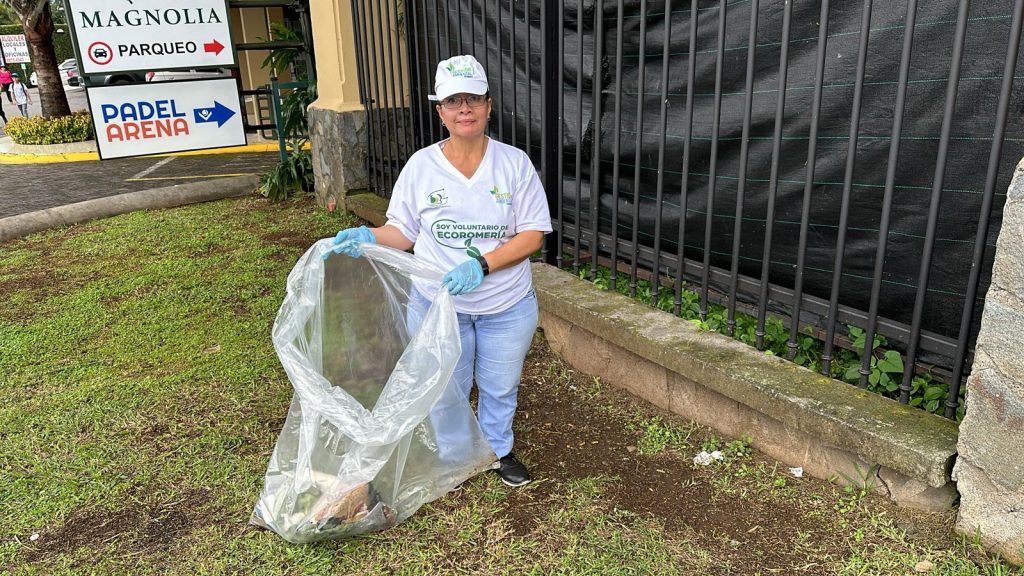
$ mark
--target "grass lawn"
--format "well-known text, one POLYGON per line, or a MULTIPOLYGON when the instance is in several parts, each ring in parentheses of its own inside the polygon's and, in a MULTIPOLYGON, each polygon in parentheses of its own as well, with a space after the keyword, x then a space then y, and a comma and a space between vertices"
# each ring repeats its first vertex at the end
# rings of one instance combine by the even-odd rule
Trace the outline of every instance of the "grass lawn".
POLYGON ((357 222, 351 215, 319 212, 306 200, 273 204, 252 197, 160 211, 135 213, 0 243, 0 574, 109 574, 537 574, 913 574, 916 568, 941 575, 1012 574, 970 541, 951 535, 953 514, 921 514, 900 510, 876 496, 789 474, 788 468, 751 450, 747 441, 723 439, 568 368, 538 334, 524 374, 517 428, 517 450, 539 479, 525 489, 507 490, 490 473, 474 478, 462 489, 424 507, 408 521, 387 532, 355 540, 296 546, 247 524, 275 441, 287 411, 292 389, 270 344, 270 328, 284 294, 284 279, 299 255, 315 240, 357 222), (726 459, 706 467, 692 464, 698 451, 718 448, 726 459))

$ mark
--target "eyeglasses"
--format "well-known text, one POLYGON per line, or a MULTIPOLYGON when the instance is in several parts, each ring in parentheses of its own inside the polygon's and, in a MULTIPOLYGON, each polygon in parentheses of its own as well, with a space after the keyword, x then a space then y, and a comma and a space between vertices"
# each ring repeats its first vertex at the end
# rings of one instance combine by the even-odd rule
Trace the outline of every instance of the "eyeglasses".
POLYGON ((488 101, 488 95, 483 95, 469 94, 464 96, 453 95, 441 100, 441 104, 445 109, 452 110, 456 110, 461 108, 464 102, 472 108, 482 107, 488 101))

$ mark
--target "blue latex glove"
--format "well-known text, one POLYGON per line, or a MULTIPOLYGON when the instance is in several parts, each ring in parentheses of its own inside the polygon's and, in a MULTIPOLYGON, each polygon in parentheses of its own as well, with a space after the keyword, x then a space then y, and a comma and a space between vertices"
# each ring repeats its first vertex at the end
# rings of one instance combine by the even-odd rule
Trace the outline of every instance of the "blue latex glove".
POLYGON ((480 264, 476 259, 468 260, 457 266, 447 273, 442 280, 442 286, 446 287, 449 293, 454 296, 470 292, 480 285, 484 277, 482 268, 480 264))
POLYGON ((363 243, 376 244, 376 239, 372 232, 365 226, 347 229, 339 231, 333 241, 333 250, 322 255, 324 261, 333 253, 343 253, 355 258, 362 257, 362 250, 360 246, 363 243))

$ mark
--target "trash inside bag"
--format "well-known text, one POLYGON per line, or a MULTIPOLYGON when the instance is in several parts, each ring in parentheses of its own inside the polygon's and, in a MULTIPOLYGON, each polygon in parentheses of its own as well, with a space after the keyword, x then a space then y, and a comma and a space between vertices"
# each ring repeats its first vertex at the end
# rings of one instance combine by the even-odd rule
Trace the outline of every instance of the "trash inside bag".
POLYGON ((443 273, 403 252, 381 246, 365 245, 362 259, 338 254, 324 260, 332 245, 329 239, 319 241, 300 258, 288 277, 286 296, 272 328, 273 345, 294 389, 290 409, 267 469, 264 487, 250 522, 272 530, 292 544, 347 537, 386 529, 411 516, 420 506, 441 496, 465 480, 494 465, 496 458, 481 430, 467 398, 459 393, 451 378, 461 351, 457 318, 451 296, 441 289, 426 311, 410 303, 413 277, 439 283, 443 273))

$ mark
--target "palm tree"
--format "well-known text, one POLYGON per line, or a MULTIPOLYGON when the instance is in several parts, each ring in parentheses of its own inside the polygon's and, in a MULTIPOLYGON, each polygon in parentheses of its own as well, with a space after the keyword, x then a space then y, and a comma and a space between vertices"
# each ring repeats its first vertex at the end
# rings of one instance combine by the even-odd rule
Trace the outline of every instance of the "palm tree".
POLYGON ((38 77, 39 99, 44 117, 57 117, 70 115, 71 111, 59 77, 58 64, 52 38, 54 28, 50 4, 50 0, 2 0, 3 4, 9 6, 16 14, 23 28, 38 77))

